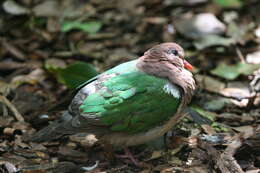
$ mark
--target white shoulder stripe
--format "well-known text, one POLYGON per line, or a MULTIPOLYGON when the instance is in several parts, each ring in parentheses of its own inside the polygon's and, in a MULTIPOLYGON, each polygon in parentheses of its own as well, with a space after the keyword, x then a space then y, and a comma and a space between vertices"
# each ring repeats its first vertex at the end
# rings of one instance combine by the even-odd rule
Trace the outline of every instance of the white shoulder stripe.
POLYGON ((178 98, 180 98, 180 93, 179 88, 178 88, 174 85, 172 85, 169 81, 168 83, 164 85, 163 89, 166 93, 170 94, 175 97, 178 98))

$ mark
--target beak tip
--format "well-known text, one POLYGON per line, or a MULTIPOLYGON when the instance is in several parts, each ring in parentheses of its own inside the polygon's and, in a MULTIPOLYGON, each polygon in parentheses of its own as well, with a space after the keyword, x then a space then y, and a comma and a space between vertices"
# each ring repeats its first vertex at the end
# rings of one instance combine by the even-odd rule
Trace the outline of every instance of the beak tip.
POLYGON ((184 67, 189 70, 192 70, 193 68, 193 66, 185 60, 184 63, 184 67))

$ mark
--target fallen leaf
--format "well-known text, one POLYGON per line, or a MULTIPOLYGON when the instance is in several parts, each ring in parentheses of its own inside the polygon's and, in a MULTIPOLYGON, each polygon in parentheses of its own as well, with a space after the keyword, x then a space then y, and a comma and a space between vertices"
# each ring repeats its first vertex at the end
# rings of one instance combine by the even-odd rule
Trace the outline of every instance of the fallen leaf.
POLYGON ((67 67, 66 63, 65 61, 61 59, 51 58, 52 59, 47 59, 45 62, 44 67, 50 72, 54 72, 60 69, 63 69, 67 67))
POLYGON ((65 68, 52 68, 53 72, 56 74, 58 81, 62 83, 71 88, 76 88, 81 84, 85 82, 98 74, 94 67, 93 66, 89 64, 84 62, 79 61, 69 65, 65 68))
POLYGON ((81 161, 86 160, 88 159, 87 154, 81 151, 75 150, 70 147, 65 146, 61 146, 60 148, 59 146, 58 154, 59 154, 68 159, 83 160, 81 161))
POLYGON ((168 160, 168 164, 169 163, 172 165, 183 165, 183 161, 178 158, 178 157, 173 156, 169 159, 171 160, 168 160))
POLYGON ((192 107, 189 107, 194 110, 202 116, 212 121, 213 123, 215 121, 216 115, 215 113, 203 110, 203 109, 197 106, 193 105, 192 107))
POLYGON ((230 8, 241 7, 243 5, 243 1, 239 0, 213 0, 213 2, 214 2, 218 5, 225 8, 230 8))
MULTIPOLYGON (((9 162, 1 161, 0 164, 1 168, 4 167, 8 172, 9 173, 15 173, 20 171, 14 166, 16 165, 13 165, 13 164, 9 162)), ((2 168, 1 170, 3 170, 2 168)))
POLYGON ((216 132, 211 126, 206 124, 202 124, 201 126, 206 133, 210 135, 215 134, 216 134, 216 132))
POLYGON ((97 139, 95 135, 91 134, 77 133, 79 134, 72 135, 69 137, 71 141, 77 142, 81 143, 82 146, 89 147, 93 146, 98 140, 97 139))
POLYGON ((215 98, 207 102, 203 105, 203 109, 204 108, 209 111, 219 111, 223 109, 226 105, 230 103, 229 99, 221 97, 215 97, 215 98))
POLYGON ((17 76, 12 79, 12 83, 18 85, 25 83, 34 84, 36 84, 42 81, 46 78, 46 74, 44 70, 39 68, 37 68, 27 75, 21 75, 17 76))
MULTIPOLYGON (((21 85, 23 86, 19 86, 14 92, 16 93, 14 99, 13 97, 12 102, 14 105, 22 115, 26 114, 35 113, 42 108, 43 108, 46 106, 47 102, 47 96, 41 93, 42 92, 37 92, 37 89, 32 86, 28 85, 21 85)), ((22 124, 20 123, 19 127, 16 128, 22 128, 26 129, 27 124, 22 124)))
POLYGON ((189 168, 188 168, 187 172, 192 173, 208 173, 208 169, 207 166, 203 165, 196 165, 198 166, 193 166, 189 168))
POLYGON ((86 22, 72 21, 64 21, 61 25, 61 30, 62 32, 66 32, 70 31, 74 29, 79 29, 86 32, 90 34, 94 34, 98 32, 101 28, 102 27, 102 23, 99 21, 86 22))
POLYGON ((164 153, 160 150, 156 150, 158 151, 153 151, 153 152, 151 156, 147 161, 150 160, 157 159, 163 156, 164 153))
POLYGON ((27 14, 31 11, 25 7, 24 7, 12 0, 6 0, 2 5, 4 10, 8 13, 12 14, 13 15, 20 15, 27 14))
POLYGON ((249 54, 247 54, 246 59, 247 62, 249 63, 256 64, 260 64, 260 51, 257 51, 249 54))
POLYGON ((211 73, 215 75, 228 80, 232 80, 236 79, 239 75, 243 74, 244 75, 249 75, 251 74, 256 70, 260 68, 260 64, 251 64, 241 63, 241 62, 234 65, 228 65, 224 63, 220 63, 216 68, 210 71, 211 73))
POLYGON ((102 54, 102 49, 103 51, 105 47, 103 43, 99 42, 80 42, 77 46, 77 51, 78 49, 79 53, 87 56, 93 58, 103 58, 104 56, 103 52, 102 54))
POLYGON ((229 38, 217 35, 207 35, 203 36, 199 39, 194 42, 195 47, 199 50, 205 49, 205 48, 213 46, 222 46, 227 47, 234 43, 235 42, 233 38, 229 38))
POLYGON ((58 1, 49 0, 45 1, 41 1, 43 2, 35 6, 32 10, 36 16, 47 17, 55 17, 55 16, 57 17, 62 15, 62 10, 61 6, 58 1))
POLYGON ((236 22, 232 21, 228 23, 227 32, 227 36, 229 36, 236 42, 241 44, 245 44, 246 41, 251 39, 251 35, 252 31, 255 26, 255 24, 253 23, 245 24, 247 23, 237 24, 236 22))
POLYGON ((0 79, 0 94, 5 95, 3 96, 7 96, 9 94, 11 90, 15 88, 15 85, 10 84, 2 81, 0 79))
POLYGON ((224 33, 226 29, 226 26, 220 21, 211 13, 202 13, 195 15, 188 13, 179 18, 177 18, 174 22, 175 25, 178 32, 179 32, 185 36, 192 39, 199 39, 208 35, 216 35, 224 33))
POLYGON ((260 25, 255 29, 254 33, 256 37, 260 38, 260 25))
POLYGON ((242 100, 242 99, 250 97, 250 92, 248 88, 225 88, 220 91, 220 93, 224 95, 224 96, 237 98, 238 100, 242 100))
POLYGON ((218 93, 223 89, 225 88, 225 83, 222 82, 212 77, 204 75, 197 74, 196 73, 195 78, 200 88, 205 89, 205 90, 213 92, 218 93))

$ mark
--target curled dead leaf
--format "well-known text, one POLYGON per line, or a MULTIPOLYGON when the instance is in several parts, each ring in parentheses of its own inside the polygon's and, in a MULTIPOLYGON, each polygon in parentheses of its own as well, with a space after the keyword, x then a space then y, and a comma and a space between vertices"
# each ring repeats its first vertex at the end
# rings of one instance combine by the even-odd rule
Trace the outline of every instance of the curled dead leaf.
POLYGON ((12 79, 11 83, 18 85, 25 83, 28 83, 33 85, 38 83, 42 81, 46 78, 46 74, 44 70, 39 68, 37 68, 27 75, 21 75, 17 76, 12 79))

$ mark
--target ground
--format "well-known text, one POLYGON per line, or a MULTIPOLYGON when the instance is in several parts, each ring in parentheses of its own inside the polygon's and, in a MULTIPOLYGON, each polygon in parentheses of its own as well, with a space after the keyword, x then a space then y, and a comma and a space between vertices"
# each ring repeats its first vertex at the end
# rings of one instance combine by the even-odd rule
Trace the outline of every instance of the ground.
MULTIPOLYGON (((21 172, 27 173, 64 172, 138 172, 142 173, 155 172, 167 173, 172 172, 198 172, 202 173, 213 172, 247 172, 253 173, 260 172, 259 138, 260 102, 260 4, 258 0, 250 0, 246 1, 238 0, 183 0, 179 1, 161 0, 112 0, 108 3, 104 0, 92 0, 88 1, 76 0, 53 1, 49 0, 5 0, 0 2, 0 147, 0 172, 8 173, 21 172), (187 59, 194 67, 193 73, 198 85, 198 89, 195 94, 189 107, 189 114, 175 127, 163 137, 147 144, 130 148, 142 164, 142 167, 136 167, 127 160, 114 158, 110 154, 111 150, 93 142, 93 136, 78 135, 62 138, 56 141, 40 143, 25 142, 25 138, 46 126, 59 117, 69 104, 75 93, 75 88, 82 82, 118 64, 137 58, 152 46, 159 43, 173 41, 179 43, 185 50, 187 59), (80 169, 85 166, 85 170, 80 169)), ((120 149, 111 153, 123 154, 120 149)))

